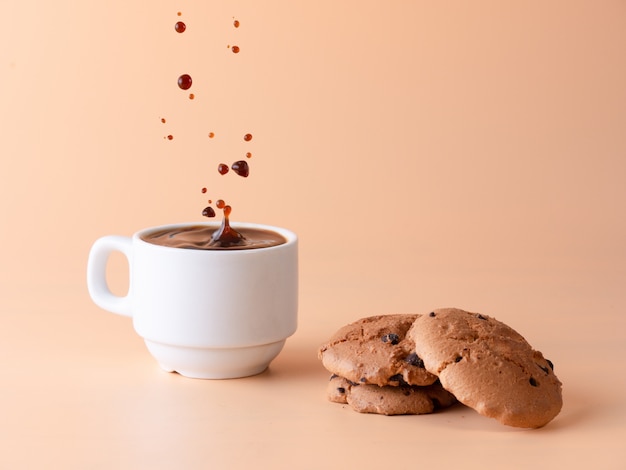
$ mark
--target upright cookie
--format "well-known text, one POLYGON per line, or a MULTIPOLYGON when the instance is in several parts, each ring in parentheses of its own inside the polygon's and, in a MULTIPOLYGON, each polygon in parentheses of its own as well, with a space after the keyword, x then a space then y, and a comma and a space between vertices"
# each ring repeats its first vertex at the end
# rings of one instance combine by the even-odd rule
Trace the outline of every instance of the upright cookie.
POLYGON ((326 369, 333 373, 356 383, 382 386, 403 384, 425 386, 435 382, 438 378, 426 370, 422 361, 416 353, 413 340, 406 337, 406 333, 419 315, 415 314, 392 314, 367 317, 340 328, 318 351, 318 355, 326 369))
POLYGON ((562 405, 561 383, 555 375, 552 363, 544 358, 540 352, 534 350, 522 336, 510 327, 488 316, 456 309, 440 309, 417 318, 407 336, 414 341, 417 353, 422 359, 428 371, 438 376, 444 388, 453 394, 461 402, 486 416, 494 418, 507 425, 531 428, 541 427, 549 422, 560 412, 562 405))
POLYGON ((439 382, 424 387, 407 385, 393 386, 361 385, 349 381, 345 378, 333 375, 329 382, 327 391, 329 400, 336 403, 349 404, 353 410, 362 413, 371 413, 387 415, 416 414, 427 414, 452 405, 457 401, 453 395, 445 390, 439 382))

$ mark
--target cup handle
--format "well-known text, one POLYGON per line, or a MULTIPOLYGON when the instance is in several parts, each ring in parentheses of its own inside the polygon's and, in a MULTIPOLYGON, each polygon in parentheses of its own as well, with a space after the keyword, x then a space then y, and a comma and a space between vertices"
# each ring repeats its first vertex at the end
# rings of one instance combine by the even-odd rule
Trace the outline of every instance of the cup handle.
POLYGON ((127 296, 117 296, 111 292, 106 281, 106 265, 110 254, 114 251, 119 251, 127 258, 129 266, 129 270, 132 271, 132 239, 128 237, 118 236, 106 236, 99 239, 95 242, 90 250, 87 267, 87 284, 90 296, 96 305, 110 312, 126 316, 132 316, 131 305, 130 299, 132 294, 132 277, 130 280, 130 284, 127 296))

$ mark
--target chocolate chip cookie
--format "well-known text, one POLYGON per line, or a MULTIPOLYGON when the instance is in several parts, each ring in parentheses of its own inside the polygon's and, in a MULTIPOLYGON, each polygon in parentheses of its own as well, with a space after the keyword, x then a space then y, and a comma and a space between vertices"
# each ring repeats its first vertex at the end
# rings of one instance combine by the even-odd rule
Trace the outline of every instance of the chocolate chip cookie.
POLYGON ((494 418, 506 425, 529 428, 541 427, 549 422, 560 412, 562 405, 562 384, 554 373, 553 364, 538 351, 534 350, 522 336, 510 327, 490 316, 450 308, 435 310, 416 319, 406 337, 412 341, 417 353, 430 373, 438 376, 443 387, 450 392, 461 402, 486 416, 494 418))
POLYGON ((428 386, 413 386, 405 384, 397 386, 380 386, 354 383, 342 377, 333 375, 329 382, 327 390, 329 400, 333 402, 347 404, 355 411, 362 413, 371 413, 387 415, 414 414, 427 414, 452 405, 457 401, 453 395, 445 390, 438 381, 428 386))
POLYGON ((416 385, 423 386, 432 384, 437 380, 436 376, 426 370, 420 357, 416 354, 413 340, 405 335, 419 314, 391 314, 364 318, 340 328, 318 351, 318 355, 327 370, 354 383, 382 386, 416 385))

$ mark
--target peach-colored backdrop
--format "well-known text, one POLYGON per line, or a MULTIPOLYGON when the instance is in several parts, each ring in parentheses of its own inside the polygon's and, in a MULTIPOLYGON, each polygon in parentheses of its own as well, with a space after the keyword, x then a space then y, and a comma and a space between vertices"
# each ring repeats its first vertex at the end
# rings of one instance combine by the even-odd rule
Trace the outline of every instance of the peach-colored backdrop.
MULTIPOLYGON (((226 199, 233 207, 232 220, 278 224, 295 230, 300 235, 300 327, 291 344, 300 344, 315 362, 315 347, 340 325, 368 314, 421 311, 451 305, 492 314, 517 328, 535 345, 565 363, 563 381, 576 396, 577 366, 568 349, 587 341, 577 355, 623 356, 625 351, 626 203, 626 1, 469 2, 277 1, 79 2, 5 1, 0 39, 1 208, 0 317, 6 326, 0 350, 6 356, 28 333, 28 314, 62 314, 68 301, 79 322, 108 317, 89 301, 84 280, 88 248, 97 237, 108 234, 129 235, 140 228, 172 222, 201 221, 206 197, 226 199), (217 174, 217 163, 237 161, 252 151, 250 178, 217 174), (177 88, 176 78, 186 72, 195 80, 188 93, 177 88), (185 34, 177 34, 172 27, 179 19, 188 25, 185 34), (248 131, 255 137, 248 144, 241 138, 248 131)), ((127 266, 117 257, 111 261, 111 284, 123 293, 127 266)), ((626 391, 623 377, 612 394, 626 391)), ((609 442, 604 455, 618 451, 609 442)), ((130 332, 131 323, 114 324, 130 332)), ((86 333, 74 324, 77 336, 86 333)))

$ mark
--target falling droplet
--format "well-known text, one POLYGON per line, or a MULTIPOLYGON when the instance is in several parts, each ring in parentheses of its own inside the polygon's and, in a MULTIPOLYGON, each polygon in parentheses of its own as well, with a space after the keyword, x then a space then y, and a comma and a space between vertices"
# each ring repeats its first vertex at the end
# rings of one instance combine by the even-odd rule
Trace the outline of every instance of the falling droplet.
POLYGON ((241 161, 234 162, 231 166, 232 170, 237 174, 242 177, 248 177, 249 173, 249 167, 248 163, 244 160, 239 160, 241 161))
POLYGON ((181 89, 185 90, 189 89, 192 85, 192 78, 187 74, 182 74, 178 79, 178 85, 181 89))
POLYGON ((202 215, 209 218, 217 216, 213 208, 209 206, 208 206, 202 211, 202 215))

